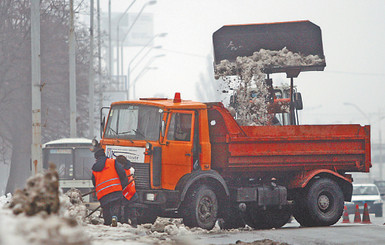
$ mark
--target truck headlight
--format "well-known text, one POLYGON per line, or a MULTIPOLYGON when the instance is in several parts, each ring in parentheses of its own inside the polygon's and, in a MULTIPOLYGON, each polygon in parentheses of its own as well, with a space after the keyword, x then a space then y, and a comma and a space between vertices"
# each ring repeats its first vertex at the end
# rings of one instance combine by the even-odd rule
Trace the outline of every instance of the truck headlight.
POLYGON ((146 196, 146 200, 149 201, 155 201, 155 197, 156 197, 155 193, 147 193, 146 196))

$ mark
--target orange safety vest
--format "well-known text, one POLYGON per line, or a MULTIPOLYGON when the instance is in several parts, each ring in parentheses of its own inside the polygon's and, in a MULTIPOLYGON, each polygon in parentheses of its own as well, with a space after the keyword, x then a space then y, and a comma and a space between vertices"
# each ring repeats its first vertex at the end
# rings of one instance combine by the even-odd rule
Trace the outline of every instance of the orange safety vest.
POLYGON ((96 183, 95 188, 98 201, 99 200, 104 196, 113 192, 120 191, 122 191, 122 188, 121 183, 119 177, 115 168, 115 160, 113 159, 107 159, 105 163, 105 166, 103 170, 99 172, 93 171, 94 177, 95 175, 95 181, 96 183))
MULTIPOLYGON (((133 197, 132 196, 136 193, 135 183, 133 176, 128 177, 128 182, 133 181, 127 185, 123 190, 123 194, 126 199, 129 200, 133 197)), ((130 169, 125 169, 126 175, 129 176, 131 174, 130 169)))

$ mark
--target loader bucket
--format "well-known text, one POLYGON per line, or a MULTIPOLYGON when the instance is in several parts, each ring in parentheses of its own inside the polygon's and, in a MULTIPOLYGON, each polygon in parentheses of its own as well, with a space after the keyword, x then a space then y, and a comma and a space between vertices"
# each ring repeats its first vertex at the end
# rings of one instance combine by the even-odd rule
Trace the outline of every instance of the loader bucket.
MULTIPOLYGON (((231 62, 235 61, 238 56, 250 56, 261 49, 281 51, 285 46, 290 51, 304 55, 318 55, 321 59, 325 60, 322 43, 321 31, 320 27, 309 21, 294 21, 292 22, 266 23, 260 24, 232 25, 227 25, 222 27, 213 34, 214 56, 215 64, 219 64, 221 60, 228 60, 231 62)), ((300 71, 323 71, 327 63, 324 62, 320 64, 310 66, 296 67, 300 71)), ((269 70, 268 73, 287 72, 288 68, 282 67, 278 67, 269 70)))

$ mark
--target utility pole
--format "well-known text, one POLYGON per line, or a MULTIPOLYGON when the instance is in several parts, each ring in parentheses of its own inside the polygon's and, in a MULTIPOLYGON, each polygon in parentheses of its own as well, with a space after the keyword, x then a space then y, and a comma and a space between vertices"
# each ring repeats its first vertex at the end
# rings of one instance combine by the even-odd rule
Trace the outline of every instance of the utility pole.
POLYGON ((94 136, 94 73, 93 66, 94 57, 93 59, 94 44, 94 0, 90 0, 90 46, 89 67, 89 137, 91 140, 94 136))
POLYGON ((382 182, 383 178, 383 166, 382 149, 382 137, 381 122, 384 117, 381 117, 381 109, 379 109, 379 115, 378 113, 379 119, 379 125, 378 123, 379 131, 379 170, 380 174, 379 177, 382 182))
POLYGON ((41 88, 42 90, 41 81, 41 71, 40 48, 40 0, 31 0, 31 53, 32 87, 32 136, 31 155, 31 159, 33 164, 34 170, 34 174, 42 171, 42 156, 41 133, 41 88))
POLYGON ((108 65, 109 65, 108 74, 109 81, 111 81, 112 75, 112 52, 111 35, 111 0, 109 0, 108 5, 108 48, 108 58, 109 56, 108 65))
POLYGON ((102 72, 101 47, 101 34, 100 15, 100 0, 97 0, 97 12, 98 38, 98 77, 99 95, 99 108, 103 107, 102 106, 102 84, 101 80, 102 72))
POLYGON ((70 104, 70 137, 74 138, 76 135, 77 130, 76 127, 76 74, 76 70, 75 64, 76 60, 75 53, 75 45, 74 22, 74 11, 73 0, 70 0, 70 19, 69 42, 69 79, 70 85, 69 83, 70 92, 69 90, 70 104))

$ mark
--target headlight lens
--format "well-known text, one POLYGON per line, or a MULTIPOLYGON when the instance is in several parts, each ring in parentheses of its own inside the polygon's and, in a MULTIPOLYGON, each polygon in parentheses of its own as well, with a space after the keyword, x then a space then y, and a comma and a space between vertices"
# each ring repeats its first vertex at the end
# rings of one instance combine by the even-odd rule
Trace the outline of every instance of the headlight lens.
POLYGON ((146 200, 149 201, 155 201, 155 194, 153 193, 147 193, 146 196, 146 200))

